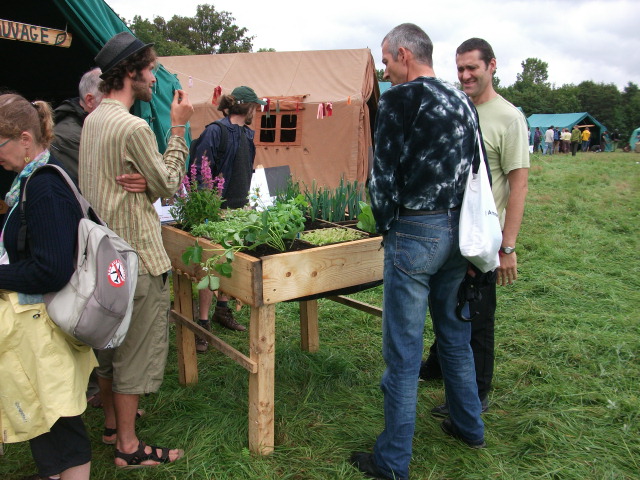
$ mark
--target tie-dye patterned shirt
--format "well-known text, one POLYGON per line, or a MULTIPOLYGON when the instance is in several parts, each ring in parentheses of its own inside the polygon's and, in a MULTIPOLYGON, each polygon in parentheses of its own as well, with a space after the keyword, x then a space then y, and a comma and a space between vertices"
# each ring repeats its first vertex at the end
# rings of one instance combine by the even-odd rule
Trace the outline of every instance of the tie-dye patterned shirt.
POLYGON ((476 144, 478 124, 477 112, 468 96, 451 85, 432 77, 419 77, 412 81, 394 86, 385 92, 380 99, 376 121, 374 161, 369 190, 378 232, 383 233, 388 230, 400 207, 418 210, 438 210, 457 207, 461 204, 470 166, 478 150, 476 144))

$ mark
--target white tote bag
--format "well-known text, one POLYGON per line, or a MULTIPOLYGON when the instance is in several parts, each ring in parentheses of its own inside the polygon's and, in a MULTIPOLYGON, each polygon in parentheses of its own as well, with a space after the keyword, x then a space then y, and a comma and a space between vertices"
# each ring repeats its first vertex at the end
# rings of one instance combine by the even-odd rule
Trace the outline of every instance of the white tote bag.
POLYGON ((477 141, 480 154, 480 163, 477 173, 473 173, 473 164, 470 170, 461 208, 459 230, 459 243, 461 254, 483 272, 491 271, 499 266, 499 251, 502 240, 502 233, 499 218, 492 193, 483 152, 480 144, 481 140, 478 133, 477 141))

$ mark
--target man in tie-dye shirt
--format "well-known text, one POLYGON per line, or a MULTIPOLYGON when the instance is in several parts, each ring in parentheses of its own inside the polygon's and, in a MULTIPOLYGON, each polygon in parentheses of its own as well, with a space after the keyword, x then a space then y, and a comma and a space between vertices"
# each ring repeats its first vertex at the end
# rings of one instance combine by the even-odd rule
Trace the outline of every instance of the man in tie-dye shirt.
POLYGON ((414 24, 402 24, 392 30, 381 43, 386 78, 394 85, 380 98, 375 133, 375 156, 369 191, 378 232, 383 234, 384 248, 383 351, 386 367, 381 383, 384 396, 385 428, 376 441, 373 454, 354 451, 350 462, 370 477, 388 479, 407 479, 415 424, 418 378, 423 342, 423 331, 428 306, 439 343, 442 368, 451 417, 442 423, 443 431, 474 448, 484 448, 484 433, 470 341, 471 325, 458 319, 455 312, 458 288, 467 270, 467 262, 460 252, 458 242, 459 211, 471 163, 479 153, 478 119, 475 107, 464 93, 436 78, 432 65, 433 44, 425 32, 414 24))

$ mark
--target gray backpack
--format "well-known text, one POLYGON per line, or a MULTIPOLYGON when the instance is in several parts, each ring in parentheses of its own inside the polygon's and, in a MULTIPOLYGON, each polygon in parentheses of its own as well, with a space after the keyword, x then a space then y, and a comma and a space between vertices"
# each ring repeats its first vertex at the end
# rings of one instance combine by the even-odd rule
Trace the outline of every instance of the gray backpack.
MULTIPOLYGON (((106 226, 97 215, 89 203, 79 192, 67 173, 57 165, 47 164, 37 170, 50 167, 56 169, 65 180, 76 196, 84 216, 80 221, 78 228, 78 243, 75 270, 69 282, 62 290, 43 295, 49 317, 67 334, 96 349, 116 348, 124 341, 131 319, 134 296, 138 274, 138 255, 131 246, 106 226)), ((18 250, 22 255, 25 250, 28 235, 24 210, 28 182, 28 178, 23 191, 20 207, 21 226, 18 241, 18 250)))

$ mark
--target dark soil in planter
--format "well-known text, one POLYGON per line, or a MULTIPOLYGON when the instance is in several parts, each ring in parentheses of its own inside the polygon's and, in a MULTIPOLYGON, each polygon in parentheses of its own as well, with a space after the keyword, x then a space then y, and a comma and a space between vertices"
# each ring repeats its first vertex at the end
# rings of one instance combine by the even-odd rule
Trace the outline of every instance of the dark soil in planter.
POLYGON ((361 229, 357 227, 358 220, 354 219, 342 221, 332 222, 317 219, 316 221, 312 222, 308 219, 305 223, 305 231, 327 228, 338 226, 349 228, 365 233, 368 237, 378 237, 381 235, 377 233, 371 233, 361 229))
POLYGON ((332 222, 338 225, 347 227, 351 227, 355 228, 358 222, 358 220, 354 219, 350 220, 340 221, 332 222))
POLYGON ((314 246, 306 242, 295 239, 291 245, 289 241, 285 241, 285 245, 288 249, 284 252, 282 252, 268 245, 264 244, 258 246, 254 249, 248 250, 244 250, 241 252, 256 258, 260 258, 266 256, 284 253, 305 250, 315 248, 314 246))
POLYGON ((335 227, 335 224, 321 219, 317 219, 311 222, 311 219, 307 218, 304 224, 304 231, 315 230, 319 229, 335 227))

